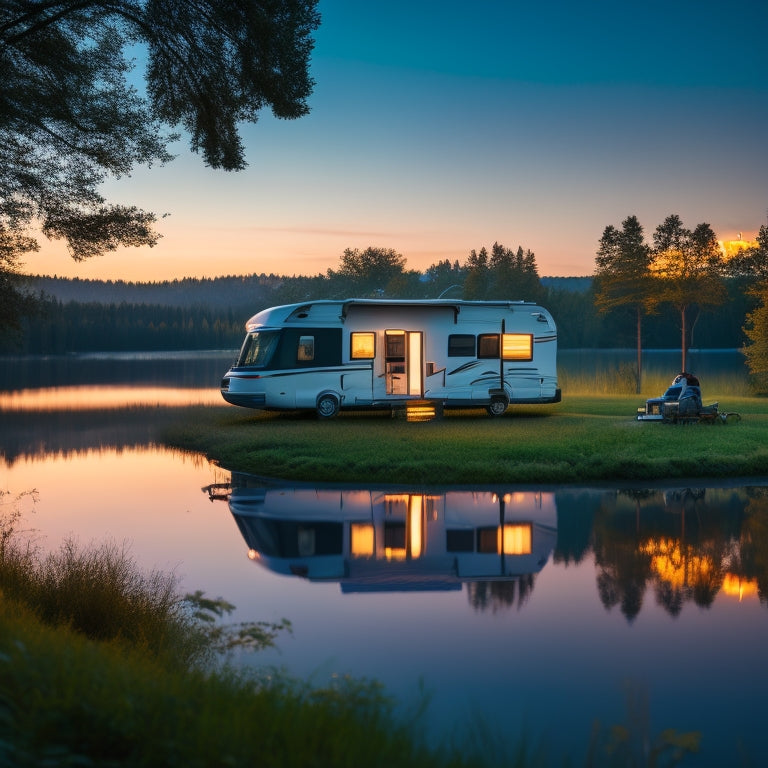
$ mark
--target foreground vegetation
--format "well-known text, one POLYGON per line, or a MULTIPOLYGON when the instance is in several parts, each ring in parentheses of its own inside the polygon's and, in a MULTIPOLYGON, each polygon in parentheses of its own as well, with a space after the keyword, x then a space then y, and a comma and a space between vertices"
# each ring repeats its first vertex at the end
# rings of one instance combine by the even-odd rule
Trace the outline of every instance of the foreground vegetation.
POLYGON ((744 397, 721 398, 721 411, 740 412, 741 421, 723 424, 680 426, 636 421, 635 412, 642 399, 628 395, 575 395, 554 406, 512 406, 502 418, 492 419, 480 411, 448 411, 443 418, 424 423, 411 423, 383 412, 343 413, 333 421, 319 421, 311 414, 253 412, 228 406, 194 410, 163 434, 169 446, 201 452, 225 467, 269 477, 307 481, 356 483, 485 484, 545 484, 630 481, 652 481, 676 478, 705 478, 716 479, 768 475, 768 404, 764 399, 744 397))
MULTIPOLYGON (((124 551, 109 544, 82 549, 67 541, 58 552, 42 558, 31 540, 17 531, 20 515, 6 512, 0 515, 0 764, 21 768, 45 766, 249 766, 359 766, 468 768, 472 766, 531 766, 548 764, 545 747, 522 739, 512 750, 481 725, 462 739, 449 735, 439 747, 427 745, 419 732, 419 710, 406 717, 375 681, 342 679, 330 687, 317 689, 267 670, 260 673, 237 671, 216 658, 222 649, 237 644, 258 648, 271 644, 286 625, 240 627, 234 634, 212 620, 230 607, 223 600, 208 601, 199 593, 182 597, 176 592, 173 574, 141 573, 124 551)), ((604 733, 596 729, 585 765, 676 765, 688 754, 698 751, 699 734, 667 730, 651 741, 640 739, 632 722, 604 733)))
POLYGON ((478 757, 461 756, 457 746, 430 750, 417 738, 415 726, 395 717, 394 704, 374 682, 341 680, 333 688, 313 689, 283 677, 247 675, 217 661, 224 634, 258 648, 271 643, 283 626, 238 628, 234 635, 211 623, 223 601, 207 601, 199 594, 180 597, 171 574, 140 572, 124 551, 109 545, 80 549, 69 542, 57 553, 42 558, 32 542, 17 531, 19 514, 0 515, 0 766, 218 766, 233 765, 302 766, 471 766, 484 764, 478 757))

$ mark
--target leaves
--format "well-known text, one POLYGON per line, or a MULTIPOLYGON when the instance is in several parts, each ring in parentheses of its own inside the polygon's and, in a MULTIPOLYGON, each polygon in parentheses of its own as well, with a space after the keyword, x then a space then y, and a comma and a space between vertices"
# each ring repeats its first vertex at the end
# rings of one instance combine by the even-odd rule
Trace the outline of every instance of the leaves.
POLYGON ((73 258, 79 261, 124 246, 155 245, 159 236, 153 228, 156 216, 135 206, 107 205, 98 188, 107 178, 127 175, 136 166, 171 161, 167 146, 178 136, 167 131, 179 125, 189 131, 191 147, 212 167, 234 170, 246 166, 238 125, 256 121, 260 110, 269 106, 277 117, 296 118, 308 112, 307 99, 314 85, 307 71, 313 42, 310 36, 320 23, 315 0, 271 0, 259 4, 243 0, 122 0, 108 4, 97 2, 23 2, 17 0, 0 5, 0 253, 10 252, 15 258, 38 247, 29 231, 38 225, 46 236, 64 239, 73 258), (139 50, 147 53, 146 93, 138 91, 132 57, 139 50))

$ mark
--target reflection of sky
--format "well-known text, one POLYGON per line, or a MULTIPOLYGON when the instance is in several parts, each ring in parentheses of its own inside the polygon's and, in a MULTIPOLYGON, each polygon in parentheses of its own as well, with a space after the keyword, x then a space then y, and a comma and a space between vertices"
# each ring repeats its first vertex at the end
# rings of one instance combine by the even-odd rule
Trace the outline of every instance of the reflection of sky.
POLYGON ((142 568, 176 569, 186 590, 203 589, 210 596, 222 596, 239 607, 235 619, 292 620, 295 634, 281 638, 278 650, 255 657, 256 664, 275 664, 323 684, 336 672, 378 678, 392 691, 410 701, 417 699, 420 678, 432 696, 431 724, 451 731, 469 713, 478 712, 507 733, 515 734, 524 725, 553 734, 552 747, 577 743, 582 757, 594 717, 609 725, 624 721, 624 683, 629 682, 649 692, 653 730, 706 728, 705 755, 712 757, 719 741, 728 744, 724 754, 732 757, 734 739, 741 733, 758 734, 767 703, 764 650, 768 635, 768 610, 753 597, 742 602, 720 595, 708 610, 687 602, 676 619, 657 605, 651 588, 647 588, 642 609, 631 625, 617 608, 605 610, 598 596, 595 565, 590 555, 578 566, 548 562, 536 577, 533 590, 524 606, 478 613, 469 603, 465 587, 461 592, 343 594, 338 583, 309 583, 301 578, 277 576, 247 559, 246 546, 224 501, 210 502, 202 487, 230 479, 228 474, 203 460, 153 449, 103 450, 75 455, 23 459, 3 471, 3 487, 14 493, 35 487, 40 494, 37 510, 28 519, 41 534, 43 547, 55 548, 62 537, 73 535, 82 543, 105 541, 126 542, 142 568))
POLYGON ((0 392, 0 411, 52 411, 56 410, 117 409, 136 405, 147 406, 182 407, 192 405, 221 405, 221 393, 212 389, 179 389, 175 387, 139 387, 135 386, 115 387, 90 387, 82 386, 42 388, 9 392, 0 392))
POLYGON ((480 6, 454 2, 369 4, 342 0, 321 0, 322 22, 311 67, 316 83, 309 116, 297 121, 276 121, 268 114, 245 132, 249 168, 240 175, 210 172, 182 146, 175 163, 106 185, 109 197, 171 215, 159 223, 164 238, 155 249, 128 250, 76 265, 55 244, 28 258, 28 271, 59 275, 139 280, 249 273, 316 274, 337 267, 344 248, 388 247, 403 253, 410 268, 422 270, 441 259, 464 261, 470 250, 499 243, 533 249, 541 275, 583 275, 592 273, 596 246, 605 226, 637 214, 648 235, 668 214, 678 213, 688 227, 707 221, 722 239, 753 235, 765 221, 768 169, 764 138, 768 130, 768 52, 762 38, 768 5, 750 0, 662 3, 521 4, 493 0, 480 6))

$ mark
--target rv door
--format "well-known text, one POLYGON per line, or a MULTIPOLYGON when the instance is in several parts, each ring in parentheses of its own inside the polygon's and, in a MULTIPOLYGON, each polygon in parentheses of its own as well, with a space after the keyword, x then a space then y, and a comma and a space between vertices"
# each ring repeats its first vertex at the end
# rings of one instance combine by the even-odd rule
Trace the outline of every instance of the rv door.
POLYGON ((418 397, 423 396, 424 365, 423 360, 423 333, 418 331, 389 330, 385 332, 385 392, 387 396, 402 397, 418 397))

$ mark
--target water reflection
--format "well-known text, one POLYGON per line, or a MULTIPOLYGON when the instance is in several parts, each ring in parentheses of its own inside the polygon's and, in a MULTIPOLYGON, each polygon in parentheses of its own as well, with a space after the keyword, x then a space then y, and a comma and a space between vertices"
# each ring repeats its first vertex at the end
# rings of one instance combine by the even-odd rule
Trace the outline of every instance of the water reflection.
POLYGON ((647 491, 622 491, 605 495, 595 517, 592 539, 600 598, 607 609, 618 607, 630 622, 638 615, 648 592, 652 593, 656 603, 672 616, 678 616, 687 603, 709 609, 718 594, 744 599, 755 595, 764 605, 768 596, 768 489, 760 486, 738 489, 687 488, 647 491))
POLYGON ((452 591, 467 585, 470 603, 480 610, 524 603, 533 588, 534 575, 542 569, 552 553, 556 538, 556 514, 553 494, 537 492, 495 493, 488 491, 451 491, 433 492, 404 488, 398 490, 296 487, 265 484, 244 474, 233 473, 230 491, 223 494, 221 486, 204 488, 213 498, 226 496, 231 512, 248 549, 248 557, 275 573, 297 576, 313 581, 337 581, 343 593, 386 591, 452 591))
POLYGON ((0 455, 8 467, 22 459, 34 459, 43 460, 50 456, 70 456, 94 451, 113 450, 117 451, 155 445, 159 428, 178 420, 178 415, 173 408, 141 406, 130 408, 112 408, 100 410, 54 410, 41 412, 21 410, 11 411, 0 410, 0 455))
POLYGON ((549 561, 567 565, 593 558, 597 591, 604 609, 620 611, 631 624, 649 597, 670 616, 677 617, 687 604, 709 609, 719 594, 723 599, 768 601, 768 491, 766 487, 531 491, 354 488, 294 486, 233 472, 230 482, 202 489, 213 499, 225 500, 247 547, 248 557, 275 573, 317 581, 338 581, 342 592, 465 590, 471 606, 480 611, 520 607, 531 598, 536 577, 549 561))
POLYGON ((135 406, 182 407, 193 405, 219 405, 221 400, 219 392, 211 389, 180 389, 173 387, 143 387, 126 385, 106 388, 85 386, 59 387, 28 390, 19 390, 7 393, 0 392, 0 411, 49 412, 59 410, 79 411, 98 409, 107 409, 112 410, 135 406))

